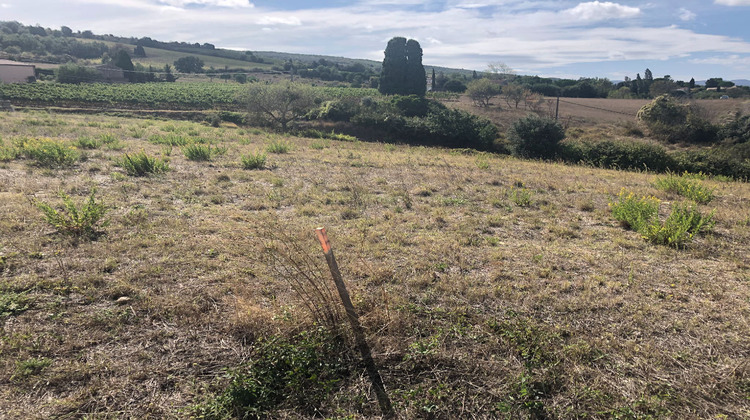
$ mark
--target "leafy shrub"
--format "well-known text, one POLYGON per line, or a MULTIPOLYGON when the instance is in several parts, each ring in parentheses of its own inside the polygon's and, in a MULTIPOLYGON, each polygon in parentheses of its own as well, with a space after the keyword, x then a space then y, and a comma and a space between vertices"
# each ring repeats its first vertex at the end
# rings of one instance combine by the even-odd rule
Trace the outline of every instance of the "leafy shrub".
POLYGON ((268 144, 265 150, 269 153, 284 154, 289 152, 291 148, 290 144, 281 140, 275 140, 268 144))
POLYGON ((718 134, 721 139, 737 143, 743 143, 750 142, 750 115, 742 115, 736 114, 733 120, 732 120, 722 126, 718 134))
POLYGON ((83 149, 98 149, 103 143, 98 139, 86 136, 82 136, 77 139, 75 143, 76 147, 83 149))
POLYGON ((715 223, 713 219, 715 211, 712 211, 709 215, 705 216, 695 207, 689 204, 682 203, 674 203, 670 214, 663 223, 654 222, 646 226, 641 233, 643 234, 645 239, 657 244, 667 245, 676 248, 681 248, 697 234, 710 231, 713 227, 715 223))
POLYGON ((220 111, 218 114, 221 120, 224 121, 233 123, 237 125, 245 125, 247 122, 247 115, 243 113, 226 111, 220 111))
POLYGON ((400 95, 394 95, 390 101, 400 113, 400 114, 406 117, 422 117, 426 116, 429 110, 429 101, 423 97, 415 95, 408 95, 404 96, 400 95))
POLYGON ((702 172, 707 174, 728 176, 737 179, 750 179, 750 143, 743 143, 728 147, 714 147, 706 149, 692 149, 679 152, 673 155, 675 162, 675 170, 682 172, 698 173, 702 172))
POLYGON ((614 218, 622 223, 624 227, 631 229, 637 232, 641 232, 657 218, 659 209, 660 201, 654 197, 645 197, 637 198, 633 192, 628 193, 623 187, 617 197, 617 201, 609 203, 614 218))
POLYGON ((94 239, 102 233, 98 230, 107 226, 108 222, 103 219, 109 209, 103 203, 95 201, 95 190, 92 191, 88 199, 81 207, 77 206, 70 197, 61 191, 57 194, 63 200, 63 206, 61 210, 57 210, 45 202, 34 200, 33 203, 41 210, 49 224, 56 228, 58 232, 64 234, 76 237, 81 237, 90 239, 94 239))
POLYGON ((696 235, 705 232, 710 231, 715 223, 713 219, 715 211, 705 216, 694 206, 690 204, 674 203, 670 214, 663 223, 659 221, 658 212, 660 201, 653 197, 636 198, 634 194, 623 189, 618 195, 617 201, 610 204, 613 216, 627 227, 641 234, 644 239, 656 244, 666 245, 680 249, 696 235))
POLYGON ((127 174, 131 176, 137 176, 139 177, 166 172, 170 169, 166 161, 152 157, 142 151, 133 155, 125 154, 117 163, 126 170, 127 174))
POLYGON ((15 147, 11 146, 6 146, 0 138, 0 162, 8 162, 16 159, 21 155, 20 150, 15 147))
POLYGON ((690 199, 699 204, 706 204, 713 200, 714 196, 713 195, 714 189, 707 188, 701 183, 699 181, 671 174, 669 176, 657 179, 655 183, 656 188, 669 192, 675 193, 690 199))
POLYGON ((688 106, 679 104, 666 94, 656 98, 650 103, 642 107, 637 114, 637 119, 645 124, 653 136, 671 143, 680 141, 694 143, 708 143, 716 141, 718 130, 713 124, 697 115, 696 111, 688 106))
POLYGON ((251 154, 241 156, 241 160, 243 168, 248 170, 259 169, 264 169, 267 157, 264 153, 260 152, 254 153, 256 154, 250 153, 251 154))
MULTIPOLYGON (((16 315, 30 309, 33 300, 27 295, 27 292, 19 292, 21 293, 5 291, 7 292, 0 292, 0 320, 6 317, 16 315)), ((2 272, 2 267, 0 264, 0 272, 2 272)))
POLYGON ((673 158, 668 154, 666 149, 660 145, 637 142, 606 141, 590 142, 567 140, 558 144, 558 157, 565 161, 575 163, 582 163, 598 167, 620 169, 644 169, 661 172, 677 166, 673 158))
POLYGON ((350 100, 349 101, 339 100, 324 101, 320 107, 310 112, 307 116, 311 119, 323 119, 333 121, 348 121, 359 112, 358 105, 350 100))
POLYGON ((490 121, 467 112, 454 109, 443 109, 430 113, 425 119, 425 123, 428 133, 420 133, 423 139, 436 144, 453 147, 469 147, 484 150, 491 149, 499 134, 496 126, 490 121))
POLYGON ((530 115, 514 122, 508 130, 507 135, 509 141, 515 154, 522 157, 533 158, 552 158, 557 154, 558 148, 558 143, 565 138, 565 133, 563 127, 556 121, 534 115, 530 115))
POLYGON ((250 363, 229 372, 230 383, 225 391, 211 400, 194 407, 194 414, 200 418, 264 418, 273 411, 279 409, 295 409, 307 414, 321 415, 318 410, 329 394, 339 389, 341 381, 349 375, 350 353, 342 347, 342 342, 323 329, 311 332, 303 332, 291 340, 280 337, 271 338, 259 344, 250 363))
POLYGON ((21 152, 25 157, 34 161, 37 166, 50 168, 63 167, 68 167, 74 165, 81 157, 80 153, 73 147, 57 139, 45 138, 33 138, 20 141, 19 148, 21 152))

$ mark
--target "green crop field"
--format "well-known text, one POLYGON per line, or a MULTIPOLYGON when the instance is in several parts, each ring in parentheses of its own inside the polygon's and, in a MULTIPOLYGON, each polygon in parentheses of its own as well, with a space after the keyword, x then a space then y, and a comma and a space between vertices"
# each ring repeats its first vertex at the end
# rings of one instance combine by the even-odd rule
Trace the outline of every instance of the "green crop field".
POLYGON ((331 296, 328 269, 313 231, 325 225, 398 418, 548 418, 553 419, 750 418, 750 325, 750 184, 700 176, 678 178, 646 172, 627 172, 524 160, 478 152, 383 143, 300 138, 249 128, 133 118, 17 112, 0 114, 0 408, 6 418, 377 418, 380 412, 336 299, 331 296), (678 204, 711 219, 705 231, 686 237, 680 247, 663 245, 628 227, 619 216, 646 203, 663 222, 678 204), (700 205, 682 195, 700 194, 700 205))
MULTIPOLYGON (((237 108, 236 101, 238 96, 248 89, 246 85, 234 83, 187 82, 183 83, 104 84, 82 84, 78 85, 53 83, 15 84, 0 84, 0 96, 17 104, 56 106, 100 106, 144 109, 190 109, 237 108)), ((317 91, 321 97, 333 99, 351 96, 358 97, 379 95, 376 89, 352 88, 318 87, 317 91)))

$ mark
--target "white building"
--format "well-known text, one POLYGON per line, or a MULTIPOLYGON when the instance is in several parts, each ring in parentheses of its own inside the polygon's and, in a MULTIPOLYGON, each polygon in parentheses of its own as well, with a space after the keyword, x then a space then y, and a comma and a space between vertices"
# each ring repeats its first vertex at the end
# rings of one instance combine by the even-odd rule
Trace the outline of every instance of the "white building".
POLYGON ((26 83, 35 79, 35 65, 8 60, 0 60, 0 82, 5 83, 26 83))

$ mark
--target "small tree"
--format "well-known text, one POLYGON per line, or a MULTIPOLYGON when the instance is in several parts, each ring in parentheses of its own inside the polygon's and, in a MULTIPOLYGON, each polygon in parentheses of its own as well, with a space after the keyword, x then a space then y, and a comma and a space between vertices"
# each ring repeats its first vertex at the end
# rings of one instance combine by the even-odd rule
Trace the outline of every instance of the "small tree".
POLYGON ((133 72, 135 68, 130 56, 125 50, 121 49, 117 51, 117 52, 113 60, 113 64, 118 67, 122 69, 124 73, 126 78, 131 82, 135 82, 135 73, 133 72))
POLYGON ((466 92, 476 106, 483 107, 489 107, 491 99, 501 93, 501 87, 494 82, 485 78, 484 78, 474 80, 468 84, 466 92))
POLYGON ((509 107, 510 107, 512 103, 517 110, 519 105, 524 99, 527 95, 528 91, 522 87, 514 84, 510 84, 503 88, 503 95, 505 100, 509 107))
POLYGON ((193 56, 187 56, 179 59, 174 62, 174 65, 177 71, 184 73, 198 73, 202 72, 204 64, 203 60, 197 57, 193 56))
POLYGON ((173 75, 171 67, 169 64, 165 64, 164 69, 165 76, 164 79, 167 82, 175 82, 177 78, 173 75))
POLYGON ((563 127, 557 122, 548 118, 544 118, 534 115, 530 115, 513 123, 507 133, 508 140, 510 141, 514 154, 521 157, 532 158, 551 158, 555 156, 558 150, 558 145, 565 137, 565 133, 563 127))
POLYGON ((289 127, 290 123, 309 112, 315 105, 316 94, 312 87, 294 82, 283 82, 274 84, 264 84, 258 83, 252 84, 242 98, 251 116, 258 122, 279 127, 285 132, 289 127))

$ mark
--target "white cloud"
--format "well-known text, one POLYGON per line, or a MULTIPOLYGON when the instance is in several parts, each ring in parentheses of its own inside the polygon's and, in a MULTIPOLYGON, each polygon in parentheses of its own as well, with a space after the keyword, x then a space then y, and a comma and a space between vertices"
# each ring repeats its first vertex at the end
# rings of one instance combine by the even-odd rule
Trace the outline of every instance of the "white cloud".
POLYGON ((696 19, 697 15, 693 12, 689 10, 682 8, 681 7, 678 11, 678 17, 683 21, 691 21, 696 19))
POLYGON ((260 25, 276 25, 278 24, 283 25, 296 26, 300 26, 302 23, 300 19, 294 16, 262 16, 256 23, 260 25))
POLYGON ((729 6, 750 6, 750 0, 715 0, 714 3, 717 4, 729 6))
POLYGON ((593 1, 594 2, 580 3, 576 7, 562 11, 563 13, 584 21, 597 21, 613 19, 633 18, 639 16, 641 12, 640 8, 622 5, 617 3, 593 1))
POLYGON ((193 5, 202 6, 224 7, 229 8, 242 8, 255 7, 249 0, 159 0, 159 3, 165 4, 171 6, 182 8, 193 5))
POLYGON ((700 59, 691 59, 690 62, 694 64, 701 64, 716 65, 739 68, 747 68, 747 66, 750 66, 750 56, 743 56, 732 54, 733 55, 721 56, 716 56, 700 59))

